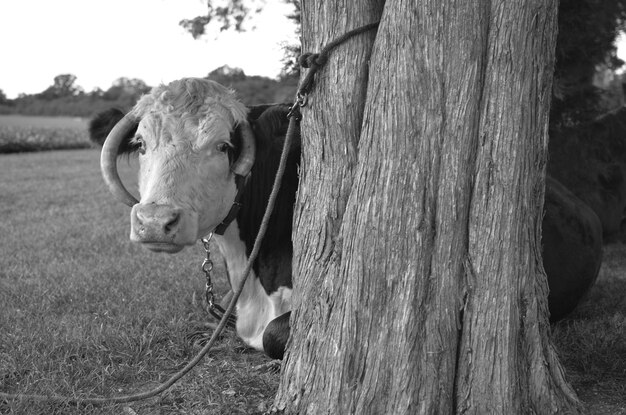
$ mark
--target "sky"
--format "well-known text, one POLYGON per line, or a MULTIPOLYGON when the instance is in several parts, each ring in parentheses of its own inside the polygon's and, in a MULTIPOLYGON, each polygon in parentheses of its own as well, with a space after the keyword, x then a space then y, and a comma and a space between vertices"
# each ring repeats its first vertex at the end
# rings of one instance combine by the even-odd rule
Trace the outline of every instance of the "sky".
MULTIPOLYGON (((97 87, 107 90, 117 78, 124 77, 141 79, 151 86, 190 76, 204 77, 212 70, 225 64, 243 69, 246 74, 276 77, 281 69, 282 48, 285 43, 298 43, 294 24, 285 17, 292 9, 281 0, 255 0, 265 3, 264 10, 249 23, 246 33, 220 32, 215 24, 203 38, 196 40, 179 25, 180 20, 206 14, 206 0, 3 0, 0 5, 0 87, 8 98, 14 98, 20 93, 31 94, 41 92, 51 85, 56 75, 69 73, 77 76, 76 84, 88 92, 97 87)), ((626 37, 622 36, 618 42, 618 55, 626 62, 626 37)))
POLYGON ((285 17, 292 10, 280 0, 266 0, 263 12, 255 17, 246 27, 255 28, 244 33, 219 32, 217 23, 200 39, 196 40, 178 24, 180 20, 207 14, 206 0, 4 0, 0 4, 0 86, 8 98, 15 98, 20 93, 31 94, 41 92, 51 85, 56 75, 69 73, 77 76, 76 84, 88 92, 97 87, 107 90, 117 78, 124 77, 141 79, 151 86, 190 76, 203 77, 215 68, 225 65, 242 68, 247 75, 261 75, 273 78, 280 74, 283 44, 298 42, 294 24, 285 17))

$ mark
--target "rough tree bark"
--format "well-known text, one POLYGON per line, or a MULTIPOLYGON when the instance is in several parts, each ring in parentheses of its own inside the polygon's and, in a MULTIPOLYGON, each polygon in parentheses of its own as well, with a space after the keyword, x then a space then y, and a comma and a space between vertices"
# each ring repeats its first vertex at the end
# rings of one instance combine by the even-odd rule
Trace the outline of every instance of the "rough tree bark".
POLYGON ((294 241, 294 304, 290 345, 274 409, 297 414, 358 414, 473 413, 478 414, 579 413, 580 404, 564 379, 549 338, 547 315, 547 286, 540 256, 540 231, 547 143, 547 128, 555 44, 557 2, 550 0, 499 0, 472 2, 457 0, 414 0, 360 1, 302 1, 303 51, 315 51, 345 31, 381 19, 379 33, 360 36, 337 49, 319 75, 302 123, 303 149, 300 189, 296 205, 294 241))

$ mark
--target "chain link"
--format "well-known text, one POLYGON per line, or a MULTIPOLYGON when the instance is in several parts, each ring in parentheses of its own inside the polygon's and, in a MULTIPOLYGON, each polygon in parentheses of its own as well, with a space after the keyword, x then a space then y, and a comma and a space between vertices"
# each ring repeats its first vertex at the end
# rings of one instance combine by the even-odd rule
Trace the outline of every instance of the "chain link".
MULTIPOLYGON (((213 261, 211 260, 210 243, 214 233, 210 233, 207 237, 201 239, 206 255, 206 257, 202 263, 201 268, 205 275, 206 280, 205 289, 205 300, 207 304, 208 312, 217 319, 221 319, 225 311, 220 305, 215 303, 215 296, 213 291, 214 285, 213 287, 211 272, 213 269, 213 261)), ((235 327, 236 321, 236 316, 230 315, 227 323, 229 327, 235 327)))
POLYGON ((298 90, 295 101, 293 105, 290 109, 287 115, 288 119, 294 116, 300 121, 301 117, 299 109, 307 105, 308 101, 308 93, 303 93, 298 90))
POLYGON ((213 263, 211 259, 210 252, 210 240, 212 239, 213 233, 210 233, 207 238, 202 238, 203 247, 206 253, 206 257, 202 263, 201 269, 205 274, 206 279, 205 290, 205 298, 207 303, 210 310, 215 307, 214 300, 213 285, 212 281, 211 272, 213 269, 213 263))

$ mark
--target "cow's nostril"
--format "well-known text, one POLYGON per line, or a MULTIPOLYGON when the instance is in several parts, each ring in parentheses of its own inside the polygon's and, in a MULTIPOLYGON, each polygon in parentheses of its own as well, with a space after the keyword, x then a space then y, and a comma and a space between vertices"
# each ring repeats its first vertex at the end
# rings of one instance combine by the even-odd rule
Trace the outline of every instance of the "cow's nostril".
POLYGON ((168 234, 172 232, 178 225, 180 221, 180 217, 181 217, 180 213, 173 213, 172 215, 172 219, 168 222, 165 224, 164 229, 166 234, 168 234))
POLYGON ((135 214, 135 217, 138 223, 138 224, 143 225, 146 221, 147 218, 146 217, 140 210, 137 210, 135 214))

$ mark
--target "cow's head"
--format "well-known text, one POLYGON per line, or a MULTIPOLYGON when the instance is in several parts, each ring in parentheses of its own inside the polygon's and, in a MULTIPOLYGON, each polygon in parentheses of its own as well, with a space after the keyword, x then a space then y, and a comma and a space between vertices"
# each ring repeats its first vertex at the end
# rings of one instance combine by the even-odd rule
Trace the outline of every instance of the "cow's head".
POLYGON ((247 108, 236 99, 232 91, 214 82, 202 79, 187 78, 157 87, 149 94, 141 98, 132 111, 118 122, 108 136, 102 148, 101 165, 104 177, 112 193, 119 199, 131 207, 131 240, 142 244, 154 251, 177 252, 213 230, 227 215, 237 194, 237 185, 249 172, 254 162, 255 151, 252 131, 246 119, 247 108), (116 162, 120 148, 139 153, 139 183, 140 201, 136 200, 123 185, 117 173, 116 162))

